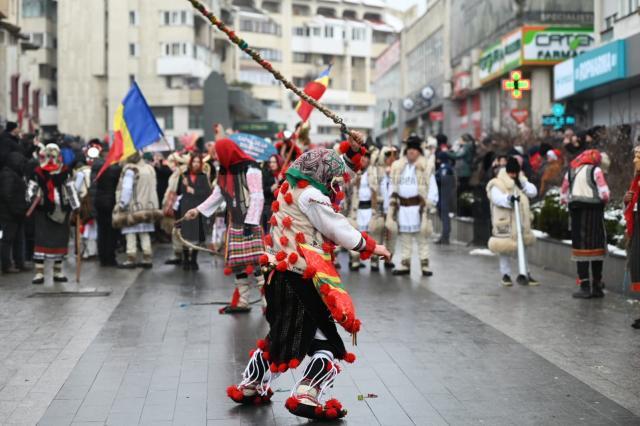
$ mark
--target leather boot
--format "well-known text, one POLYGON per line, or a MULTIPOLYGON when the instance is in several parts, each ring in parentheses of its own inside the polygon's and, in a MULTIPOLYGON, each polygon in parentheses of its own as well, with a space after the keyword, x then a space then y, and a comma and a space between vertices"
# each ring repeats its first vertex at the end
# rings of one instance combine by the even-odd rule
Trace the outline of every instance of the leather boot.
POLYGON ((589 299, 592 297, 591 290, 591 284, 589 280, 584 280, 580 281, 580 288, 577 292, 573 293, 573 298, 580 299, 589 299))
POLYGON ((591 291, 591 297, 594 298, 603 298, 605 294, 604 294, 603 290, 604 286, 601 280, 602 279, 594 279, 591 291))

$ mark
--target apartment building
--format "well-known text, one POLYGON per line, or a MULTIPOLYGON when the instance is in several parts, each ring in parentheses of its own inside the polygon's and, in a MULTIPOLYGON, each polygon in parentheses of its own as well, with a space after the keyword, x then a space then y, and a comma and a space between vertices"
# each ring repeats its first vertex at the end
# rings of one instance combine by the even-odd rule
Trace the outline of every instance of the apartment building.
MULTIPOLYGON (((212 71, 231 73, 233 69, 233 56, 227 53, 231 48, 201 15, 196 12, 188 2, 171 0, 93 0, 89 8, 88 2, 73 0, 59 0, 58 5, 58 95, 59 128, 66 132, 87 137, 103 137, 112 127, 112 116, 134 80, 140 86, 167 137, 179 137, 188 133, 203 133, 203 84, 212 71)), ((224 19, 231 20, 231 12, 222 0, 207 0, 206 5, 224 19)))
MULTIPOLYGON (((373 61, 397 36, 402 27, 401 21, 387 13, 386 4, 380 0, 337 0, 333 1, 317 0, 235 0, 236 17, 235 26, 249 45, 259 50, 263 56, 299 87, 314 79, 331 64, 332 68, 330 86, 321 101, 326 104, 354 128, 367 132, 373 130, 375 119, 374 112, 376 97, 371 89, 373 61)), ((268 107, 269 120, 284 124, 290 128, 299 120, 294 110, 298 100, 294 95, 285 90, 270 75, 241 52, 237 52, 236 74, 239 82, 250 85, 252 93, 268 107)), ((339 129, 328 119, 315 111, 310 119, 312 141, 319 143, 331 143, 339 137, 339 129)))
POLYGON ((640 59, 638 55, 640 51, 640 0, 607 1, 603 0, 595 0, 593 4, 594 16, 594 35, 596 39, 596 46, 588 52, 554 66, 554 100, 566 106, 567 113, 575 116, 579 125, 586 127, 598 125, 611 126, 622 126, 633 141, 638 141, 640 136, 640 59))

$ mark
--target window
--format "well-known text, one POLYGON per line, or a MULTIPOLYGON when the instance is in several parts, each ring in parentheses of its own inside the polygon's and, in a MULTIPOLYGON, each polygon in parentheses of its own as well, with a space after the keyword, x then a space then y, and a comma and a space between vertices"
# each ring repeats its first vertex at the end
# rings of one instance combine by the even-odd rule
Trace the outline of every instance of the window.
POLYGON ((323 55, 322 60, 323 58, 323 64, 325 65, 329 65, 334 63, 334 57, 331 55, 323 55))
POLYGON ((189 109, 189 129, 203 129, 203 122, 202 107, 198 107, 190 106, 189 109))
POLYGON ((42 33, 31 33, 30 36, 30 41, 35 45, 41 48, 44 44, 44 34, 42 33))
POLYGON ((23 0, 22 5, 22 14, 24 18, 32 18, 41 17, 45 16, 46 10, 46 0, 23 0))
POLYGON ((160 12, 161 24, 167 26, 177 26, 186 25, 188 26, 193 25, 193 14, 191 11, 183 10, 176 11, 164 11, 160 12))
POLYGON ((313 27, 312 29, 312 33, 314 37, 321 37, 322 33, 322 29, 319 27, 313 27))
POLYGON ((618 9, 619 11, 618 16, 621 18, 633 13, 639 8, 640 4, 640 0, 618 0, 618 9))
POLYGON ((239 76, 239 81, 255 85, 268 86, 274 86, 280 84, 269 72, 259 69, 241 69, 239 76))
POLYGON ((325 38, 333 38, 334 36, 334 27, 332 26, 325 26, 324 33, 325 38))
POLYGON ((357 41, 364 41, 366 37, 366 33, 364 28, 353 28, 352 31, 352 40, 357 41))
POLYGON ((336 17, 336 13, 335 9, 327 7, 319 7, 317 10, 317 14, 320 15, 327 17, 336 17))
POLYGON ((137 26, 138 24, 138 15, 137 11, 130 11, 129 14, 129 25, 132 26, 137 26))
POLYGON ((196 51, 195 47, 191 43, 183 42, 175 42, 171 43, 161 43, 161 56, 191 56, 196 57, 196 51))
POLYGON ((312 55, 308 53, 293 52, 293 62, 296 63, 311 63, 312 61, 312 55))
POLYGON ((133 74, 129 74, 129 85, 132 86, 135 82, 135 75, 133 74))
POLYGON ((295 36, 304 37, 309 35, 309 29, 305 27, 293 27, 293 35, 295 36))
POLYGON ((138 57, 139 55, 139 48, 138 44, 134 43, 129 43, 129 56, 132 57, 138 57))
POLYGON ((281 26, 274 22, 270 20, 266 20, 254 19, 245 17, 241 17, 240 22, 240 27, 241 31, 251 32, 255 33, 270 34, 280 36, 281 34, 281 26))
POLYGON ((11 80, 10 84, 11 88, 10 90, 10 94, 11 112, 17 112, 19 108, 19 87, 20 75, 16 74, 11 76, 11 80))
POLYGON ((156 118, 164 122, 164 130, 174 130, 173 107, 151 107, 152 111, 156 118))
POLYGON ((347 9, 343 11, 343 18, 346 19, 353 20, 357 20, 357 15, 356 11, 347 9))

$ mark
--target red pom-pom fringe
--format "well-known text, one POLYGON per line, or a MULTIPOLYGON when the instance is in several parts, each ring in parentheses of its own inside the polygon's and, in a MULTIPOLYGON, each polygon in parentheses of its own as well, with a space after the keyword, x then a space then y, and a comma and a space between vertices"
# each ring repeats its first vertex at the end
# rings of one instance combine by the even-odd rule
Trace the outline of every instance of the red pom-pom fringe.
POLYGON ((296 397, 291 396, 286 400, 285 405, 286 408, 291 411, 295 411, 297 408, 300 402, 299 401, 296 397))
POLYGON ((259 261, 260 265, 263 266, 267 265, 269 263, 269 259, 268 256, 263 254, 263 255, 260 256, 259 261))
POLYGON ((283 373, 287 371, 289 367, 288 366, 286 363, 281 363, 278 368, 278 371, 281 373, 283 373))
POLYGON ((271 216, 270 220, 270 224, 275 227, 275 226, 279 225, 278 224, 277 220, 274 214, 273 216, 271 216))
POLYGON ((334 409, 338 411, 341 411, 342 409, 342 404, 336 399, 335 398, 328 400, 325 404, 325 409, 334 409))
POLYGON ((299 257, 297 253, 294 252, 289 254, 288 260, 291 265, 295 264, 298 260, 299 257))
POLYGON ((293 219, 289 216, 288 216, 283 219, 283 225, 285 228, 289 228, 291 227, 293 223, 293 219))
POLYGON ((280 191, 280 188, 275 188, 277 189, 273 192, 274 198, 276 198, 277 199, 279 195, 280 191))
POLYGON ((283 193, 285 193, 287 192, 289 188, 289 184, 288 181, 286 181, 281 185, 281 189, 283 193))
POLYGON ((278 201, 273 201, 271 207, 272 207, 272 211, 275 213, 279 211, 280 206, 278 201))
POLYGON ((276 255, 276 259, 277 261, 281 261, 285 260, 287 256, 285 252, 283 251, 279 251, 276 255))
POLYGON ((225 267, 223 271, 224 275, 228 276, 232 274, 233 272, 231 268, 227 267, 225 267))
POLYGON ((247 265, 247 267, 245 269, 246 274, 248 275, 252 275, 254 272, 254 266, 252 265, 247 265))
POLYGON ((283 261, 281 262, 279 262, 276 266, 276 270, 280 272, 283 272, 287 270, 287 263, 283 261))
POLYGON ((293 203, 293 195, 289 192, 288 192, 284 195, 284 199, 286 203, 290 205, 291 204, 293 203))
POLYGON ((347 172, 345 172, 342 177, 343 177, 344 182, 348 184, 351 180, 351 175, 347 172))
POLYGON ((315 415, 319 417, 321 417, 324 413, 323 407, 321 406, 316 406, 314 410, 315 415))
POLYGON ((289 240, 285 235, 281 236, 279 240, 280 240, 280 244, 284 247, 285 247, 289 244, 289 240))
POLYGON ((266 246, 271 247, 273 246, 273 240, 271 235, 269 234, 268 234, 264 236, 263 241, 266 246))
POLYGON ((325 415, 327 418, 328 419, 333 419, 337 418, 338 414, 337 410, 333 409, 335 408, 331 408, 325 411, 325 415))
POLYGON ((267 343, 265 339, 259 339, 258 341, 257 339, 256 345, 260 350, 264 351, 267 347, 267 343))
POLYGON ((276 373, 278 372, 278 368, 276 364, 274 363, 273 362, 270 366, 270 370, 272 373, 276 373))
POLYGON ((298 232, 297 234, 296 232, 295 238, 296 242, 300 244, 304 244, 306 240, 305 236, 302 232, 298 232))
POLYGON ((336 194, 336 200, 340 201, 344 200, 345 196, 345 193, 342 191, 338 191, 336 194))
POLYGON ((351 363, 355 362, 356 358, 355 354, 354 354, 350 352, 346 353, 343 359, 344 359, 344 361, 351 364, 351 363))
POLYGON ((349 141, 342 141, 339 146, 339 150, 342 154, 346 154, 351 148, 349 141))
POLYGON ((298 187, 302 189, 307 187, 309 184, 309 182, 305 180, 299 180, 297 184, 298 187))
POLYGON ((291 359, 288 365, 289 369, 295 369, 300 365, 300 361, 297 359, 291 359))

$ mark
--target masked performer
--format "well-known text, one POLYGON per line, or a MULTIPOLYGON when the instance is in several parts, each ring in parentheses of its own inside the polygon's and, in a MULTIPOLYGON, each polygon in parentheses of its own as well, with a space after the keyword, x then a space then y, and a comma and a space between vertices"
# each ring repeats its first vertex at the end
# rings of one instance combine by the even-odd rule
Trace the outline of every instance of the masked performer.
MULTIPOLYGON (((631 282, 631 291, 635 293, 640 293, 640 147, 636 147, 634 151, 634 161, 635 175, 627 192, 624 198, 627 239, 628 243, 627 256, 631 282)), ((631 326, 640 330, 640 317, 631 326)))
POLYGON ((429 263, 429 249, 427 239, 432 233, 433 227, 428 215, 429 211, 434 209, 438 201, 438 190, 435 178, 435 161, 433 157, 429 162, 423 155, 421 140, 414 136, 408 139, 405 150, 405 156, 394 163, 391 168, 392 199, 387 217, 387 228, 397 230, 399 234, 401 254, 401 262, 393 271, 393 275, 406 275, 410 273, 410 268, 413 240, 419 238, 418 245, 422 276, 433 276, 429 263))
POLYGON ((113 222, 119 222, 126 240, 126 251, 127 259, 120 267, 127 269, 141 266, 146 269, 151 268, 153 255, 150 235, 155 229, 155 221, 161 219, 162 214, 158 207, 158 203, 156 175, 154 167, 146 162, 138 152, 128 158, 122 172, 116 193, 116 198, 118 202, 116 209, 116 216, 127 218, 123 223, 117 220, 113 222), (142 249, 142 262, 138 265, 138 240, 142 249))
POLYGON ((190 220, 196 219, 200 213, 209 218, 225 201, 227 206, 228 227, 227 232, 227 244, 225 256, 225 275, 234 274, 236 287, 230 304, 220 310, 220 313, 240 313, 249 311, 249 275, 255 275, 258 288, 263 294, 264 279, 259 266, 259 260, 264 251, 260 222, 264 201, 262 185, 262 173, 255 160, 245 153, 229 138, 216 141, 215 148, 220 167, 217 184, 213 192, 202 204, 186 213, 186 218, 190 220))
POLYGON ((568 204, 570 213, 572 242, 572 260, 577 262, 579 290, 572 297, 581 299, 600 298, 604 296, 602 280, 603 261, 607 250, 606 232, 604 226, 604 208, 610 197, 610 193, 603 171, 600 167, 602 160, 602 156, 598 150, 587 150, 578 155, 570 164, 570 171, 565 175, 561 190, 561 199, 563 203, 568 204), (589 270, 591 264, 591 281, 589 270))
POLYGON ((35 168, 32 180, 29 186, 29 195, 35 208, 34 214, 35 228, 35 242, 34 253, 35 275, 32 281, 33 284, 44 284, 44 271, 45 259, 54 260, 53 277, 54 282, 61 283, 68 281, 62 270, 62 262, 68 251, 69 237, 69 220, 71 211, 80 204, 71 178, 70 170, 63 163, 60 148, 55 144, 50 143, 39 153, 39 165, 35 168))
POLYGON ((270 401, 272 393, 269 382, 279 374, 298 367, 307 355, 312 359, 284 405, 292 414, 313 419, 333 419, 342 417, 347 413, 335 398, 323 404, 321 400, 324 393, 332 384, 340 369, 338 361, 354 362, 355 356, 347 352, 334 323, 339 322, 349 333, 356 333, 360 327, 351 300, 333 266, 332 259, 336 244, 361 253, 364 258, 373 255, 388 256, 387 250, 370 237, 353 228, 347 219, 335 210, 337 201, 341 198, 339 184, 347 170, 347 165, 355 170, 362 153, 355 142, 343 142, 344 159, 335 150, 313 149, 303 154, 287 169, 285 182, 279 187, 277 199, 274 203, 271 233, 265 237, 267 253, 261 261, 266 270, 270 270, 269 283, 266 287, 267 314, 270 330, 265 340, 258 341, 258 348, 252 352, 241 383, 228 389, 228 396, 238 403, 257 404, 270 401))
POLYGON ((95 219, 96 215, 95 209, 93 203, 95 188, 91 188, 92 180, 92 167, 94 163, 100 156, 102 148, 99 142, 91 141, 85 155, 85 162, 75 169, 74 178, 74 184, 81 203, 79 213, 81 224, 83 247, 83 259, 89 259, 95 257, 98 253, 97 241, 98 237, 98 233, 97 224, 95 219))

